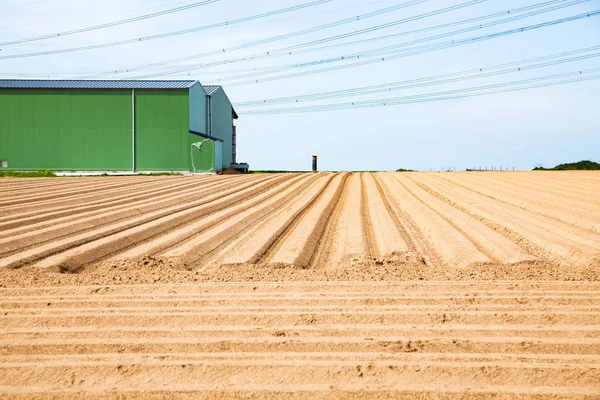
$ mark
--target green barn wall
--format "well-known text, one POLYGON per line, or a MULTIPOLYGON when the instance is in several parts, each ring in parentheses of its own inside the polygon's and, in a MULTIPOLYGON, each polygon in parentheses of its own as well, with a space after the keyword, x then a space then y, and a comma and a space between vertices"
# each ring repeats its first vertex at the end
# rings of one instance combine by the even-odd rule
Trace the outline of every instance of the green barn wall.
POLYGON ((0 160, 8 160, 8 169, 31 170, 49 169, 58 170, 131 170, 132 139, 131 134, 131 93, 123 90, 70 90, 28 89, 0 89, 0 160))
POLYGON ((233 123, 232 112, 232 107, 231 103, 223 90, 221 88, 212 95, 212 118, 213 124, 212 135, 222 140, 223 140, 222 151, 222 158, 223 168, 229 168, 232 161, 232 127, 233 123))
MULTIPOLYGON (((132 108, 132 90, 10 89, 0 89, 0 160, 8 160, 8 169, 25 170, 72 170, 129 171, 133 169, 132 108)), ((193 171, 191 156, 193 156, 195 171, 215 171, 215 148, 215 143, 202 144, 201 151, 191 146, 206 139, 190 133, 190 129, 205 133, 207 124, 206 95, 198 83, 189 90, 135 90, 135 169, 139 171, 193 171)))
POLYGON ((151 171, 164 171, 191 170, 190 154, 191 136, 189 132, 189 103, 187 90, 138 90, 135 94, 136 170, 151 171))

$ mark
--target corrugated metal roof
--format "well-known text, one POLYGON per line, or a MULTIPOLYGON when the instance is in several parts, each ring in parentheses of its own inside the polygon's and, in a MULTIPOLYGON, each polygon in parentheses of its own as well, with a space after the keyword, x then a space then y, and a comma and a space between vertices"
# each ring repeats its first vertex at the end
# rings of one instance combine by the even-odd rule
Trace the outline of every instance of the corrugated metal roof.
POLYGON ((217 91, 222 88, 220 87, 222 86, 214 85, 203 85, 203 87, 207 95, 211 96, 217 91))
MULTIPOLYGON (((204 90, 208 96, 211 96, 216 92, 221 89, 222 89, 222 86, 214 85, 203 85, 204 90)), ((232 115, 234 119, 239 119, 238 115, 233 107, 232 108, 232 115)))
POLYGON ((0 79, 0 88, 19 88, 42 89, 187 89, 194 85, 197 81, 191 80, 15 80, 11 79, 5 80, 0 79))

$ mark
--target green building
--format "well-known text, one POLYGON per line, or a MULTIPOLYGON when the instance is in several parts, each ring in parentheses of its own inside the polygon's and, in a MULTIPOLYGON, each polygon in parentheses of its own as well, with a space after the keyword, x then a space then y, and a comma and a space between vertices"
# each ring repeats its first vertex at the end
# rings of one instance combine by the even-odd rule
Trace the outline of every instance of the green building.
POLYGON ((235 160, 235 128, 233 121, 238 117, 221 86, 203 86, 197 81, 127 81, 27 80, 0 80, 0 169, 23 170, 86 171, 124 172, 165 171, 217 172, 229 167, 235 160))

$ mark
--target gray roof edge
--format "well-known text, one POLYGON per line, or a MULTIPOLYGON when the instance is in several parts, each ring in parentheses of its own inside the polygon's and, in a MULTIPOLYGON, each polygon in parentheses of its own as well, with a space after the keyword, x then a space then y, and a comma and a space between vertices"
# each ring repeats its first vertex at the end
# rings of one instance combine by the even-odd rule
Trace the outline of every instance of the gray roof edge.
POLYGON ((195 83, 194 84, 190 86, 190 89, 195 86, 198 85, 199 85, 201 89, 205 94, 206 95, 208 96, 208 94, 204 86, 200 81, 195 81, 195 83))
POLYGON ((229 102, 231 106, 234 117, 234 119, 239 119, 239 117, 233 106, 233 104, 229 98, 226 91, 224 90, 223 86, 219 85, 203 85, 208 96, 211 97, 216 93, 221 90, 229 102))
POLYGON ((202 85, 204 89, 208 96, 212 96, 212 95, 220 90, 222 90, 224 91, 223 87, 219 85, 202 85))
POLYGON ((173 89, 188 89, 195 85, 199 81, 193 80, 54 80, 36 79, 32 80, 22 79, 0 79, 0 88, 7 89, 162 89, 166 90, 173 89))

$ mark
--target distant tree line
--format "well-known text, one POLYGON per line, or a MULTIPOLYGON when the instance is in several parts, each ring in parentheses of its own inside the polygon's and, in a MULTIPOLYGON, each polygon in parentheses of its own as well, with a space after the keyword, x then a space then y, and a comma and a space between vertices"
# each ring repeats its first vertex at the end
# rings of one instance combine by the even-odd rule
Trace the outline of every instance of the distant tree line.
POLYGON ((535 166, 533 170, 600 170, 600 163, 595 162, 588 160, 578 161, 580 162, 560 164, 552 168, 545 168, 540 165, 535 166))

